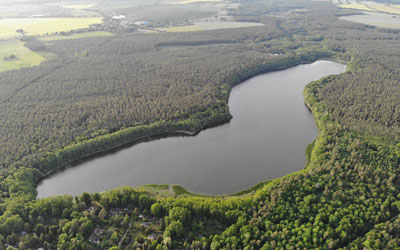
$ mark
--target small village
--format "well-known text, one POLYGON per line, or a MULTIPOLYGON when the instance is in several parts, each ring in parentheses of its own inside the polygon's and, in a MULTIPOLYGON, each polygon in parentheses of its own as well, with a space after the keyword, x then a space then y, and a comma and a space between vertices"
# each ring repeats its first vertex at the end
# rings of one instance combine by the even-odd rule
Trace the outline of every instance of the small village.
MULTIPOLYGON (((152 216, 139 213, 136 208, 133 212, 127 208, 121 209, 111 209, 108 215, 109 217, 108 221, 115 225, 115 227, 97 224, 88 239, 89 242, 99 245, 103 242, 110 240, 114 241, 118 241, 118 245, 119 247, 130 244, 134 244, 138 247, 140 247, 147 241, 153 241, 162 236, 161 228, 163 223, 163 219, 158 219, 152 216)), ((86 210, 89 212, 95 209, 95 207, 91 207, 86 210)))

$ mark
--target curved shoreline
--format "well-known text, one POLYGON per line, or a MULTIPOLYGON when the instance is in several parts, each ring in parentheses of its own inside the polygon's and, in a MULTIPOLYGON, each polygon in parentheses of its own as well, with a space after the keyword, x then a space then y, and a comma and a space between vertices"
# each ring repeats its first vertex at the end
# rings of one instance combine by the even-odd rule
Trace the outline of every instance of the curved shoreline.
POLYGON ((188 136, 195 136, 200 132, 180 131, 167 131, 150 135, 146 135, 135 139, 129 142, 118 145, 106 150, 102 150, 87 154, 78 159, 67 162, 63 165, 58 168, 48 171, 43 177, 38 180, 37 185, 38 185, 45 179, 50 177, 58 172, 62 171, 70 167, 76 167, 73 166, 95 158, 103 156, 103 155, 112 154, 122 149, 130 147, 143 142, 149 142, 155 140, 171 137, 188 136))
MULTIPOLYGON (((139 143, 163 138, 179 136, 194 136, 207 128, 214 127, 225 124, 230 121, 232 117, 228 110, 228 114, 221 112, 216 115, 222 115, 223 119, 216 123, 211 118, 207 121, 208 123, 203 126, 198 130, 194 132, 186 130, 164 131, 159 132, 134 138, 131 140, 120 142, 103 150, 99 150, 85 154, 76 159, 69 160, 61 165, 46 172, 35 182, 35 190, 37 196, 37 186, 45 179, 60 171, 77 164, 96 157, 108 154, 111 154, 123 148, 130 147, 139 143)), ((227 101, 229 100, 229 96, 232 89, 235 86, 250 78, 263 74, 283 70, 296 66, 309 63, 309 61, 299 63, 295 62, 285 66, 281 66, 264 70, 253 75, 249 75, 243 78, 242 77, 238 83, 231 84, 227 95, 228 96, 227 101)), ((248 190, 254 190, 255 187, 259 187, 260 183, 233 194, 222 195, 225 196, 230 195, 245 194, 249 193, 248 190)), ((113 136, 123 131, 120 130, 106 136, 113 136)), ((311 108, 306 104, 307 108, 312 112, 311 108)), ((196 194, 184 189, 191 194, 196 195, 196 194)), ((183 121, 179 121, 174 124, 178 124, 183 121)), ((90 139, 84 143, 90 143, 90 139)), ((136 127, 130 127, 129 129, 133 129, 136 127)), ((317 123, 314 116, 314 122, 317 123)), ((319 135, 319 128, 318 131, 317 138, 319 135)), ((313 60, 314 63, 317 60, 313 60)), ((151 124, 145 126, 151 126, 151 124)), ((214 195, 208 195, 211 197, 214 195)), ((206 111, 202 113, 208 112, 206 111)))

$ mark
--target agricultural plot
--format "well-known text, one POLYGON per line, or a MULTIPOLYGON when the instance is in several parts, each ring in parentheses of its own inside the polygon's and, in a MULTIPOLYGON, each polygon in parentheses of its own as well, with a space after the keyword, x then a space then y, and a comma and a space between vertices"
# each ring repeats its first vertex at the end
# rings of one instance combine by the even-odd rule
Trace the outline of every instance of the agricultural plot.
POLYGON ((398 5, 392 4, 388 4, 371 1, 365 1, 345 0, 332 0, 333 3, 341 8, 353 9, 365 11, 378 12, 393 14, 400 15, 400 6, 398 5))
POLYGON ((54 41, 59 40, 74 39, 90 37, 100 37, 111 36, 115 35, 109 32, 102 31, 98 31, 96 32, 92 32, 84 33, 74 34, 67 36, 58 35, 56 36, 48 36, 39 38, 40 40, 45 41, 54 41))
POLYGON ((94 11, 88 10, 91 8, 96 6, 96 4, 92 3, 90 4, 72 4, 62 5, 62 7, 67 9, 71 10, 71 15, 74 17, 102 17, 100 14, 94 11))
POLYGON ((19 41, 4 41, 0 43, 0 72, 9 70, 18 69, 24 67, 29 67, 38 65, 42 62, 46 60, 44 57, 39 54, 32 51, 25 47, 23 43, 19 41))
POLYGON ((176 27, 174 27, 159 29, 160 31, 171 32, 188 32, 197 31, 214 30, 220 29, 241 28, 259 26, 260 26, 264 25, 260 23, 244 22, 233 22, 217 21, 213 21, 211 22, 197 22, 192 25, 176 27))
POLYGON ((14 2, 9 2, 7 3, 0 3, 0 18, 17 18, 40 17, 68 17, 71 10, 58 7, 58 6, 34 4, 24 2, 24 4, 21 3, 17 4, 14 2))
POLYGON ((396 29, 400 28, 400 17, 390 14, 371 12, 363 12, 363 15, 359 15, 345 16, 340 17, 341 20, 345 20, 354 22, 359 23, 385 28, 391 28, 396 29))
POLYGON ((81 17, 88 18, 99 17, 103 17, 98 13, 93 11, 87 10, 73 10, 72 9, 71 14, 73 17, 79 17, 77 18, 81 17))
POLYGON ((339 7, 349 9, 361 10, 366 11, 374 11, 374 10, 362 4, 351 4, 349 5, 339 5, 339 7))
POLYGON ((220 29, 239 28, 252 27, 259 26, 263 26, 263 24, 262 23, 244 22, 229 22, 221 21, 218 21, 214 22, 199 22, 194 24, 199 27, 203 30, 211 30, 220 29))
POLYGON ((190 4, 195 3, 210 2, 221 2, 224 0, 180 0, 176 1, 171 1, 171 4, 190 4))
POLYGON ((195 25, 189 25, 187 26, 172 27, 166 28, 158 29, 159 31, 170 32, 190 32, 199 31, 203 30, 199 27, 195 25))
POLYGON ((400 10, 398 7, 398 5, 386 4, 379 3, 371 1, 363 1, 363 5, 364 4, 370 8, 378 12, 381 12, 393 14, 400 14, 400 10))
POLYGON ((10 18, 6 19, 0 19, 0 38, 7 39, 18 37, 22 35, 17 32, 17 30, 22 29, 28 35, 42 35, 71 30, 89 27, 91 24, 95 24, 102 23, 102 18, 10 18))
POLYGON ((63 5, 64 8, 75 9, 77 10, 88 9, 92 7, 96 6, 96 4, 66 4, 68 5, 63 5))
POLYGON ((98 1, 94 9, 101 10, 107 10, 112 12, 116 10, 117 9, 133 7, 139 7, 153 5, 155 5, 160 2, 157 0, 135 0, 131 1, 121 0, 114 0, 112 1, 98 1), (117 8, 115 7, 118 6, 117 8))
POLYGON ((221 6, 216 6, 216 4, 202 4, 193 9, 193 6, 187 5, 160 5, 144 6, 140 8, 134 7, 127 8, 123 8, 115 10, 115 15, 122 15, 126 16, 126 20, 133 22, 147 20, 153 20, 166 23, 171 22, 181 22, 186 20, 190 20, 206 18, 217 14, 221 10, 221 6))
POLYGON ((367 11, 375 11, 375 10, 370 8, 364 4, 353 2, 355 3, 349 4, 339 4, 338 6, 342 8, 351 9, 367 11))

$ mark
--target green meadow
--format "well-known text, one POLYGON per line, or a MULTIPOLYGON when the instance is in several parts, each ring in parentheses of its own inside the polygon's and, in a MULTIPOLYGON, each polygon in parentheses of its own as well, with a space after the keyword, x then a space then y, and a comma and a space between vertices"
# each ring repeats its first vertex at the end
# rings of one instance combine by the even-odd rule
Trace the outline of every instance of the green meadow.
POLYGON ((43 56, 37 53, 30 50, 24 46, 23 42, 17 41, 6 41, 0 42, 0 72, 26 67, 35 66, 46 60, 43 56), (11 55, 15 55, 15 59, 9 60, 4 59, 11 56, 11 55))

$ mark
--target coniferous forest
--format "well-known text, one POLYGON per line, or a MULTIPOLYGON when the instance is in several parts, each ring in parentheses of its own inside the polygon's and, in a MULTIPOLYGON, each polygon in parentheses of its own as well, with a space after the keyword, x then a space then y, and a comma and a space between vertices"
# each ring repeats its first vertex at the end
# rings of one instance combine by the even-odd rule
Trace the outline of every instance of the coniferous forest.
POLYGON ((400 243, 400 137, 400 30, 380 28, 338 20, 338 16, 349 15, 356 11, 336 8, 331 2, 300 0, 242 1, 240 8, 231 11, 236 21, 259 22, 264 26, 179 33, 136 34, 123 29, 118 35, 46 42, 35 37, 27 37, 25 45, 30 50, 53 55, 40 65, 0 73, 0 192, 0 249, 290 249, 400 249, 400 243), (319 130, 318 137, 307 148, 307 164, 303 170, 275 180, 267 181, 237 194, 211 197, 192 194, 180 186, 152 185, 138 188, 126 187, 99 193, 36 199, 36 184, 51 172, 85 156, 117 147, 143 137, 178 131, 196 133, 203 129, 229 122, 228 97, 232 87, 251 76, 318 60, 327 59, 347 63, 347 71, 341 75, 327 77, 309 84, 304 90, 305 102, 312 111, 319 130))

